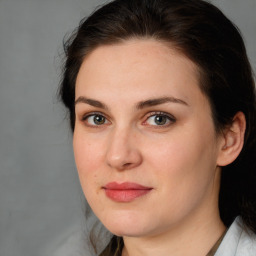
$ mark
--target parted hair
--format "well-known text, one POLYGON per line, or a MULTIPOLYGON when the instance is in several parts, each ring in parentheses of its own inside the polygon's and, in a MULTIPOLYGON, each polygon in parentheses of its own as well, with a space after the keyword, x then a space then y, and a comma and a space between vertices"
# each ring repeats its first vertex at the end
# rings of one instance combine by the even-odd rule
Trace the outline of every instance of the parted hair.
MULTIPOLYGON (((216 132, 219 133, 231 124, 234 116, 237 112, 242 111, 246 118, 246 128, 244 146, 238 158, 232 163, 222 168, 221 181, 219 197, 219 209, 221 218, 226 226, 230 226, 236 216, 240 215, 247 227, 256 233, 256 103, 254 78, 242 37, 237 27, 216 7, 208 2, 201 0, 114 0, 100 7, 88 17, 82 20, 79 26, 69 38, 64 43, 65 59, 59 93, 62 101, 69 111, 70 122, 72 130, 74 130, 75 122, 74 104, 75 100, 75 85, 78 72, 85 57, 96 48, 102 45, 109 45, 119 43, 134 38, 152 38, 160 42, 166 43, 186 56, 196 64, 199 70, 199 84, 201 90, 209 100, 216 132)), ((100 255, 118 255, 116 248, 122 246, 122 240, 114 236, 106 250, 100 255)))

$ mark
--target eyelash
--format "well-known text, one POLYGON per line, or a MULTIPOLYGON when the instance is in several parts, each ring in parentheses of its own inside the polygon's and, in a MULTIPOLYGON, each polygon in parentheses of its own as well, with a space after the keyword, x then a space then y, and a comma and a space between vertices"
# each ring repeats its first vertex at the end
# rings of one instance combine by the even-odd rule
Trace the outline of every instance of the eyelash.
POLYGON ((158 128, 167 127, 176 122, 176 118, 173 116, 167 113, 159 111, 155 112, 151 112, 146 115, 146 119, 143 123, 144 125, 151 126, 157 126, 154 128, 158 128), (166 118, 167 124, 165 123, 162 125, 156 125, 158 124, 154 125, 146 124, 147 120, 148 122, 150 118, 152 118, 153 117, 162 117, 166 118))
MULTIPOLYGON (((158 111, 159 112, 151 112, 145 115, 146 119, 142 124, 148 126, 156 126, 155 128, 167 127, 176 122, 176 118, 173 116, 167 113, 158 111), (154 125, 146 124, 147 121, 153 117, 162 117, 166 119, 165 121, 169 123, 166 124, 165 122, 163 125, 154 125)), ((84 115, 82 118, 82 120, 84 123, 85 121, 87 126, 95 128, 98 128, 103 125, 110 123, 110 121, 108 121, 108 118, 103 114, 99 112, 92 112, 92 113, 84 115), (102 118, 103 116, 104 122, 105 123, 99 124, 92 124, 88 123, 88 119, 91 117, 95 117, 94 118, 93 122, 97 116, 102 118), (107 121, 107 123, 105 122, 107 121)))
POLYGON ((96 116, 101 117, 103 117, 106 122, 107 120, 110 123, 105 115, 99 112, 92 112, 92 113, 84 115, 82 118, 82 121, 87 123, 86 124, 86 125, 94 128, 97 128, 105 124, 105 121, 104 123, 104 124, 96 125, 98 124, 90 124, 89 125, 88 120, 90 117, 94 117, 95 118, 96 116))

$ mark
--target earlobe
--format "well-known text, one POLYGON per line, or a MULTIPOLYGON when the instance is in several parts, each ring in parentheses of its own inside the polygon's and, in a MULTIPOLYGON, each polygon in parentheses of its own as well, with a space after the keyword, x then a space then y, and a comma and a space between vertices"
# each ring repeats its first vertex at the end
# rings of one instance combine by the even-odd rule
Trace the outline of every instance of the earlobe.
POLYGON ((221 139, 219 155, 218 154, 217 165, 220 166, 225 166, 231 163, 237 158, 241 151, 243 147, 244 143, 244 137, 246 126, 246 121, 244 113, 240 112, 237 112, 233 119, 232 124, 224 131, 221 139))

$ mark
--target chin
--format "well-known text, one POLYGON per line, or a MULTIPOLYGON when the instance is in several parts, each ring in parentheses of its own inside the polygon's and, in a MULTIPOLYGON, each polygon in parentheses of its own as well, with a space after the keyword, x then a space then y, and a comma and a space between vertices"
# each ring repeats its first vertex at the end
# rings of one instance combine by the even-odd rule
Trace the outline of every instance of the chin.
POLYGON ((118 213, 105 214, 104 217, 98 216, 101 221, 106 228, 112 233, 118 236, 142 236, 145 232, 146 227, 150 225, 145 222, 145 218, 141 219, 143 215, 129 212, 129 213, 120 212, 118 213))
POLYGON ((131 225, 127 226, 121 225, 120 227, 120 225, 117 227, 111 227, 107 229, 112 233, 117 236, 124 237, 140 237, 148 235, 149 232, 142 227, 138 227, 137 225, 131 225))

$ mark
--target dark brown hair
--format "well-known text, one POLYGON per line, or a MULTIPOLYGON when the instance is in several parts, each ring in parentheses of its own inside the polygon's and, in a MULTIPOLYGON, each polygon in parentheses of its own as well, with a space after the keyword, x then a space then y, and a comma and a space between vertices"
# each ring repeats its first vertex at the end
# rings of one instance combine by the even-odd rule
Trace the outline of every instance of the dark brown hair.
MULTIPOLYGON (((216 131, 220 132, 232 122, 234 116, 239 110, 245 114, 247 124, 244 147, 238 158, 231 164, 222 168, 221 185, 219 199, 220 216, 226 226, 230 225, 236 216, 240 215, 247 226, 256 233, 256 162, 254 158, 256 154, 256 110, 254 81, 243 40, 237 28, 230 20, 226 18, 220 10, 208 2, 201 0, 117 0, 104 5, 87 18, 83 20, 73 35, 65 44, 66 58, 60 90, 61 99, 69 111, 72 131, 74 129, 75 121, 74 107, 76 78, 81 65, 86 55, 101 45, 113 44, 133 38, 152 38, 161 42, 167 43, 185 55, 197 65, 200 71, 200 87, 202 91, 209 99, 216 131)), ((112 240, 113 247, 117 246, 116 242, 112 240)), ((107 251, 104 255, 108 255, 107 251)))

